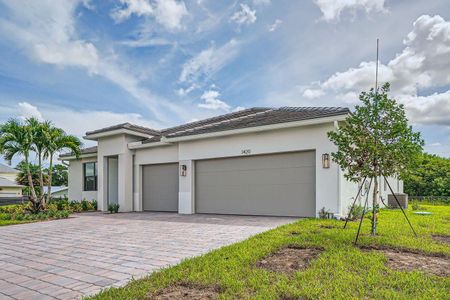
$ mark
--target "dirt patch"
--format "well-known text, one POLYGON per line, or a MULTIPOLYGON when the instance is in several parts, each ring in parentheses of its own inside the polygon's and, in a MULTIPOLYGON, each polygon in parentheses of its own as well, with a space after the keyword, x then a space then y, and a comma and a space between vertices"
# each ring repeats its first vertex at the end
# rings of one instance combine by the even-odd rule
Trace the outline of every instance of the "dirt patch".
POLYGON ((324 250, 316 248, 302 248, 291 246, 281 249, 259 261, 256 266, 261 268, 275 272, 284 273, 293 273, 293 272, 305 269, 310 263, 313 260, 324 250))
POLYGON ((197 300, 206 299, 218 299, 219 292, 221 290, 219 286, 205 286, 192 283, 186 283, 182 282, 168 287, 156 292, 149 295, 146 299, 158 300, 181 299, 197 300))
POLYGON ((433 235, 432 238, 437 241, 443 243, 450 245, 450 236, 446 235, 433 235))
POLYGON ((338 228, 338 226, 325 224, 320 224, 319 226, 320 228, 329 229, 334 229, 338 228))
MULTIPOLYGON (((443 254, 442 255, 438 254, 435 255, 416 252, 410 250, 406 250, 386 248, 376 249, 372 248, 372 250, 382 252, 386 257, 388 261, 386 263, 389 268, 402 271, 412 271, 419 270, 426 273, 445 277, 450 275, 450 258, 443 254)), ((367 248, 364 250, 371 250, 367 248)))

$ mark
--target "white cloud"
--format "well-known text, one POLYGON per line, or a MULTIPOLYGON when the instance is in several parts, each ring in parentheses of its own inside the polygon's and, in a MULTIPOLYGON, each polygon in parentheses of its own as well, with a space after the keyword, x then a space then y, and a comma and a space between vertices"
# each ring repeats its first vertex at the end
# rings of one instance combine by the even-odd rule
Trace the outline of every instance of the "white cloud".
POLYGON ((58 127, 64 129, 67 133, 82 137, 88 131, 126 122, 157 129, 162 127, 162 123, 152 122, 145 118, 141 114, 135 113, 120 113, 104 110, 76 110, 64 107, 44 105, 35 105, 26 101, 15 104, 8 107, 9 115, 3 117, 14 117, 25 118, 34 116, 41 120, 50 120, 58 127))
POLYGON ((138 16, 152 16, 154 11, 152 6, 149 1, 145 0, 120 0, 121 6, 116 8, 112 10, 110 16, 118 23, 122 22, 128 19, 134 14, 138 16))
POLYGON ((8 18, 0 18, 0 36, 11 40, 24 50, 27 55, 36 62, 50 64, 59 67, 75 67, 84 69, 91 75, 99 75, 113 82, 131 95, 143 105, 154 113, 155 117, 163 119, 164 109, 181 111, 172 104, 151 93, 148 89, 141 87, 138 77, 124 69, 124 65, 115 54, 105 56, 90 42, 84 41, 77 36, 75 25, 75 12, 78 5, 83 4, 83 0, 65 1, 34 1, 30 2, 17 0, 3 2, 8 9, 8 18))
POLYGON ((233 14, 230 19, 239 25, 250 24, 254 23, 257 19, 255 10, 251 10, 249 6, 245 4, 240 4, 241 9, 233 14))
POLYGON ((303 92, 303 96, 309 99, 313 99, 318 98, 324 95, 325 94, 322 90, 318 89, 307 89, 303 92))
POLYGON ((227 43, 220 47, 212 46, 200 52, 184 64, 179 78, 179 82, 194 81, 203 76, 211 76, 220 70, 235 58, 239 54, 240 42, 233 39, 227 43))
POLYGON ((269 32, 273 32, 278 29, 278 27, 282 24, 282 20, 278 19, 276 19, 272 24, 268 26, 268 30, 269 32))
POLYGON ((217 91, 212 90, 206 91, 202 94, 201 99, 205 101, 202 103, 198 104, 198 107, 213 110, 222 110, 227 112, 230 110, 230 106, 226 103, 223 101, 219 99, 220 95, 221 94, 217 91))
MULTIPOLYGON (((427 124, 450 125, 450 91, 433 94, 429 96, 420 96, 420 91, 434 88, 445 87, 450 84, 450 23, 439 16, 422 15, 413 24, 413 29, 407 36, 404 42, 405 48, 386 64, 379 65, 380 82, 391 82, 393 96, 398 98, 400 102, 404 103, 413 122, 427 124)), ((323 82, 313 84, 305 91, 304 96, 310 98, 317 96, 332 95, 347 102, 354 103, 358 100, 357 96, 361 91, 365 91, 374 86, 375 76, 375 62, 362 62, 358 67, 349 69, 343 72, 337 72, 323 82)))
POLYGON ((238 106, 234 108, 233 111, 233 112, 242 111, 240 110, 244 110, 247 108, 240 106, 238 106))
POLYGON ((384 6, 385 4, 385 0, 314 0, 315 4, 319 7, 323 15, 323 19, 328 22, 339 19, 342 12, 345 10, 352 12, 359 10, 364 10, 368 13, 375 12, 385 12, 386 10, 384 6))
POLYGON ((180 29, 182 28, 181 24, 183 17, 187 16, 188 12, 183 1, 171 0, 155 0, 153 4, 148 0, 120 0, 121 4, 122 5, 112 10, 110 15, 118 24, 128 19, 133 15, 140 17, 154 17, 156 21, 167 29, 172 30, 180 29))
POLYGON ((35 105, 34 106, 27 102, 19 102, 17 106, 18 106, 19 116, 22 119, 26 119, 32 117, 34 117, 41 121, 44 119, 42 115, 35 105))
POLYGON ((253 0, 252 3, 257 6, 258 5, 269 5, 271 2, 271 0, 253 0))

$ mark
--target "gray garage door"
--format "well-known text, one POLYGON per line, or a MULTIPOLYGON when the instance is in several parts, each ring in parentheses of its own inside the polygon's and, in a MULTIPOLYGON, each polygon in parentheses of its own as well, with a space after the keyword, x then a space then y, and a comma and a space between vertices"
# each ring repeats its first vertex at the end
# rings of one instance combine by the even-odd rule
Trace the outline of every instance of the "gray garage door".
POLYGON ((163 211, 178 212, 178 163, 174 163, 172 164, 165 164, 149 165, 143 166, 143 209, 147 211, 163 211))
POLYGON ((203 213, 286 216, 294 216, 311 217, 315 216, 315 151, 288 153, 278 154, 196 161, 196 213, 203 213))

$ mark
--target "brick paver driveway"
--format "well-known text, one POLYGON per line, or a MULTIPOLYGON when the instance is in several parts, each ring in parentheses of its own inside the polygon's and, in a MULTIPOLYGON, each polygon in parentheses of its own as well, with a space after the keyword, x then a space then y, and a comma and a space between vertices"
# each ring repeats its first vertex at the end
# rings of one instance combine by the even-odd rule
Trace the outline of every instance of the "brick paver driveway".
POLYGON ((111 215, 99 213, 83 213, 69 219, 0 227, 0 299, 76 299, 84 295, 93 294, 108 286, 122 286, 133 277, 138 278, 164 266, 176 264, 185 258, 202 254, 216 248, 242 240, 250 236, 292 221, 292 218, 207 215, 196 215, 184 216, 173 213, 127 213, 111 215))

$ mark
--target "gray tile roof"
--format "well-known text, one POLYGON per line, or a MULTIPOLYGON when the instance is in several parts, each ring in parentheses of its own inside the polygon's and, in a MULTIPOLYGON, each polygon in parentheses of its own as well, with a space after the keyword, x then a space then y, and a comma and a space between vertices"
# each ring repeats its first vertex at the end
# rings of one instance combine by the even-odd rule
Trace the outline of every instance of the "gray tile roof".
POLYGON ((0 173, 19 173, 19 171, 11 167, 0 163, 0 173))
POLYGON ((127 129, 133 131, 150 135, 160 135, 160 131, 145 127, 136 125, 129 123, 121 123, 123 124, 119 124, 112 126, 92 131, 86 132, 86 135, 90 135, 100 133, 116 130, 121 129, 127 129))
MULTIPOLYGON (((81 150, 81 154, 88 154, 97 153, 97 146, 95 146, 91 147, 85 148, 81 150)), ((74 153, 72 152, 68 152, 70 153, 65 153, 60 155, 61 158, 65 157, 69 157, 74 156, 74 153)))
MULTIPOLYGON (((348 108, 336 107, 282 107, 280 108, 253 108, 215 117, 162 130, 161 135, 168 137, 166 138, 194 135, 238 129, 256 127, 260 126, 284 123, 341 115, 345 115, 351 112, 348 108)), ((159 141, 157 137, 145 140, 144 143, 149 143, 159 141)))
POLYGON ((20 187, 23 185, 20 185, 15 182, 2 177, 0 177, 0 187, 20 187))

